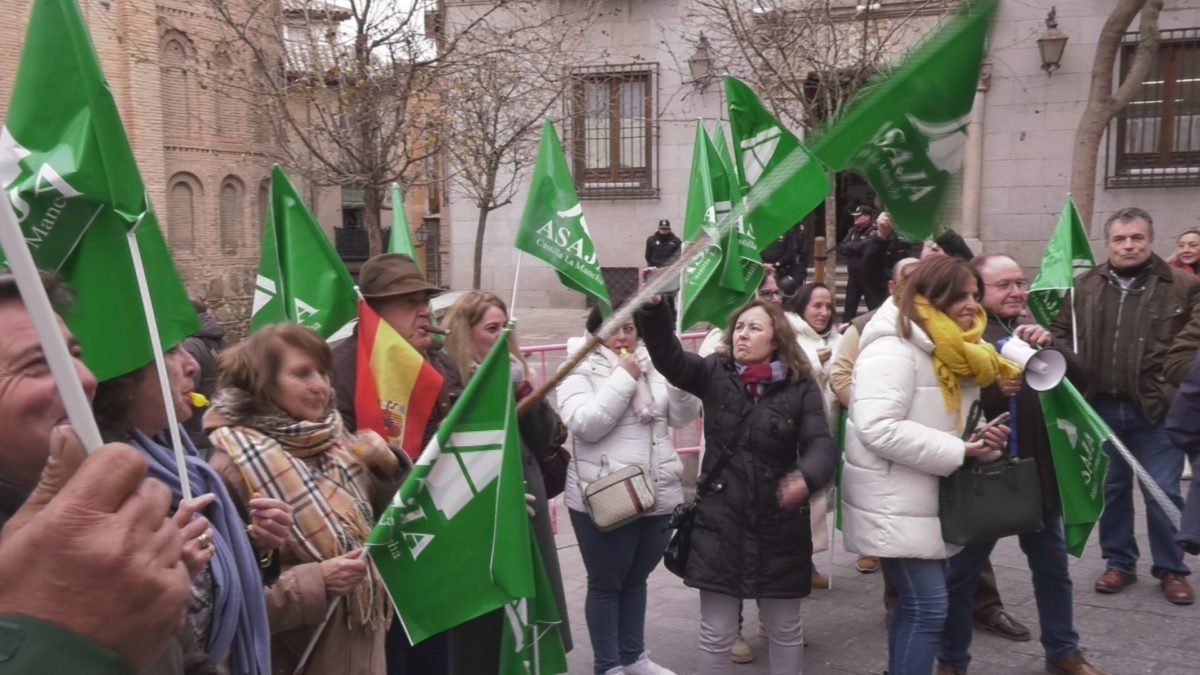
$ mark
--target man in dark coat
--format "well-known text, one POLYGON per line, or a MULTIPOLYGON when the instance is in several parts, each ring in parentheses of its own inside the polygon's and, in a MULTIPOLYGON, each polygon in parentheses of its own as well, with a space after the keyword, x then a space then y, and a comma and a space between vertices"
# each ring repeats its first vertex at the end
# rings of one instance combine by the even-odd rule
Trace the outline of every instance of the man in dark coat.
MULTIPOLYGON (((1090 664, 1079 650, 1079 636, 1074 627, 1072 590, 1062 516, 1052 454, 1038 393, 1021 380, 990 385, 981 390, 982 411, 987 420, 1008 411, 1014 414, 1008 448, 1018 456, 1035 460, 1043 501, 1044 529, 1019 535, 1020 547, 1027 557, 1041 624, 1041 637, 1048 672, 1069 675, 1102 675, 1100 671, 1090 664)), ((1054 344, 1050 333, 1036 324, 1020 322, 1025 312, 1029 284, 1017 262, 1001 254, 986 254, 972 260, 972 267, 983 282, 981 303, 989 316, 983 339, 996 346, 1013 336, 1044 348, 1055 349, 1066 355, 1073 377, 1082 379, 1082 369, 1073 354, 1054 344)), ((947 575, 949 611, 941 640, 939 672, 966 673, 970 658, 972 598, 981 569, 996 544, 996 540, 969 545, 949 560, 947 575)))
POLYGON ((847 283, 843 316, 843 322, 850 322, 858 313, 859 303, 866 295, 867 282, 863 258, 867 246, 875 236, 875 227, 873 223, 874 209, 867 205, 858 205, 849 212, 854 217, 853 226, 837 247, 837 252, 847 265, 847 283))
MULTIPOLYGON (((1177 388, 1167 368, 1169 350, 1186 324, 1200 309, 1200 280, 1184 271, 1172 268, 1152 252, 1153 230, 1151 215, 1139 208, 1125 208, 1112 215, 1103 227, 1109 261, 1075 279, 1070 302, 1065 302, 1052 326, 1055 341, 1068 346, 1078 337, 1078 354, 1091 376, 1087 393, 1090 403, 1172 501, 1182 510, 1180 483, 1184 455, 1166 433, 1163 422, 1177 388)), ((1134 536, 1133 492, 1135 480, 1131 467, 1110 444, 1104 444, 1110 460, 1105 478, 1104 505, 1099 524, 1101 546, 1107 569, 1093 584, 1097 593, 1117 593, 1135 581, 1139 551, 1134 536)), ((1165 598, 1173 604, 1192 604, 1195 595, 1186 577, 1191 573, 1175 540, 1177 527, 1157 504, 1147 498, 1146 514, 1152 559, 1151 574, 1158 579, 1165 598)))
POLYGON ((780 289, 790 298, 805 282, 807 272, 805 231, 803 223, 799 223, 785 232, 763 249, 761 253, 762 262, 773 266, 780 289))
POLYGON ((679 255, 682 243, 678 236, 673 234, 669 220, 663 218, 658 224, 656 232, 647 238, 645 249, 645 259, 648 267, 664 267, 668 265, 679 255))
MULTIPOLYGON (((433 341, 429 298, 441 292, 440 288, 429 283, 413 259, 406 254, 388 253, 370 258, 359 271, 359 290, 368 305, 435 368, 444 378, 438 401, 431 413, 425 432, 424 443, 428 443, 463 388, 461 377, 453 362, 433 341)), ((445 675, 449 667, 446 633, 436 635, 416 646, 410 645, 400 623, 397 619, 388 631, 386 647, 388 675, 445 675)), ((358 340, 356 334, 340 343, 334 349, 333 383, 339 411, 348 430, 356 430, 355 397, 357 374, 358 340)))

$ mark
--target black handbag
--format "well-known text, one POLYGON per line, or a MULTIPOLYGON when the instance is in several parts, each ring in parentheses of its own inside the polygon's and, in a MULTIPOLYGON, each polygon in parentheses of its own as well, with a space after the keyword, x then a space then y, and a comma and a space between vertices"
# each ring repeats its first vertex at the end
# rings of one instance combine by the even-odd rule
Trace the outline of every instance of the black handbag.
POLYGON ((970 463, 941 479, 939 489, 939 514, 943 539, 950 544, 962 546, 1044 529, 1043 505, 1039 478, 1035 461, 1029 458, 1006 457, 997 461, 984 464, 970 463))
POLYGON ((760 410, 757 406, 739 425, 732 441, 704 479, 698 486, 693 502, 680 504, 675 507, 666 527, 675 531, 670 538, 664 553, 663 562, 666 569, 680 578, 684 577, 689 554, 696 509, 703 496, 708 493, 714 481, 734 454, 743 434, 750 426, 749 422, 755 417, 754 413, 760 410))

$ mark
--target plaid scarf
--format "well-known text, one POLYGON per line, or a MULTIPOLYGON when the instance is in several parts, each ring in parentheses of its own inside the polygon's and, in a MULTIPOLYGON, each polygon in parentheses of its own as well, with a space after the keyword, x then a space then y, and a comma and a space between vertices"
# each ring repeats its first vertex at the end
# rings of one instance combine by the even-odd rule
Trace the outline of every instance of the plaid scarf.
MULTIPOLYGON (((294 522, 289 540, 292 551, 304 562, 319 562, 348 553, 362 546, 372 527, 373 515, 366 492, 370 479, 356 454, 363 443, 384 443, 374 432, 360 433, 357 438, 344 430, 339 413, 333 410, 319 423, 296 420, 280 410, 270 414, 252 416, 230 424, 226 418, 237 405, 227 396, 219 396, 205 421, 206 428, 214 428, 211 438, 215 446, 225 450, 238 466, 251 492, 286 501, 294 508, 294 522)), ((374 565, 370 567, 370 575, 348 595, 348 624, 367 625, 390 618, 390 607, 374 565)))
POLYGON ((739 362, 734 362, 738 375, 746 387, 747 393, 755 403, 763 397, 766 384, 783 381, 786 377, 786 369, 781 361, 776 360, 769 363, 753 364, 743 364, 739 362))

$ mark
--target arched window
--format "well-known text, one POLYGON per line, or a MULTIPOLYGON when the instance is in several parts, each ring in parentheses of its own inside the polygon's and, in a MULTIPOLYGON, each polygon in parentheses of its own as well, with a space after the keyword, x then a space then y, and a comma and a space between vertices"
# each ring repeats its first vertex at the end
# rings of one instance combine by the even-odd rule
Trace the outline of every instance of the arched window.
POLYGON ((242 181, 234 176, 227 176, 222 183, 219 196, 218 215, 220 248, 225 255, 235 255, 239 253, 243 237, 244 225, 244 189, 242 181))
POLYGON ((203 193, 201 184, 195 176, 185 173, 177 173, 169 180, 167 211, 168 220, 166 224, 168 244, 175 256, 195 254, 196 227, 198 220, 197 206, 203 193))
POLYGON ((257 220, 256 227, 261 227, 265 221, 266 212, 269 207, 270 193, 270 179, 264 179, 259 183, 257 199, 257 220))
POLYGON ((164 36, 161 44, 160 64, 162 84, 162 108, 164 132, 168 143, 189 137, 195 133, 195 76, 191 69, 193 48, 185 35, 176 31, 169 31, 164 36))
POLYGON ((232 141, 241 131, 242 103, 236 96, 236 91, 230 84, 235 76, 233 69, 233 62, 227 47, 222 45, 217 48, 213 58, 212 74, 214 83, 213 92, 215 126, 220 141, 232 141))

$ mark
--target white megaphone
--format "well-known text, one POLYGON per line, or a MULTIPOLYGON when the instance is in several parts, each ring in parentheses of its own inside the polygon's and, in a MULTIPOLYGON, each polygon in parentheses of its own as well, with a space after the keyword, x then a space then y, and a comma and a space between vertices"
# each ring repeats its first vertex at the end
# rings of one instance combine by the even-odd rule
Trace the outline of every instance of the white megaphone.
POLYGON ((1067 367, 1065 357, 1058 351, 1036 349, 1028 343, 1016 337, 1010 337, 1001 348, 1001 356, 1015 362, 1021 366, 1026 383, 1036 391, 1047 391, 1058 385, 1065 378, 1067 367))

